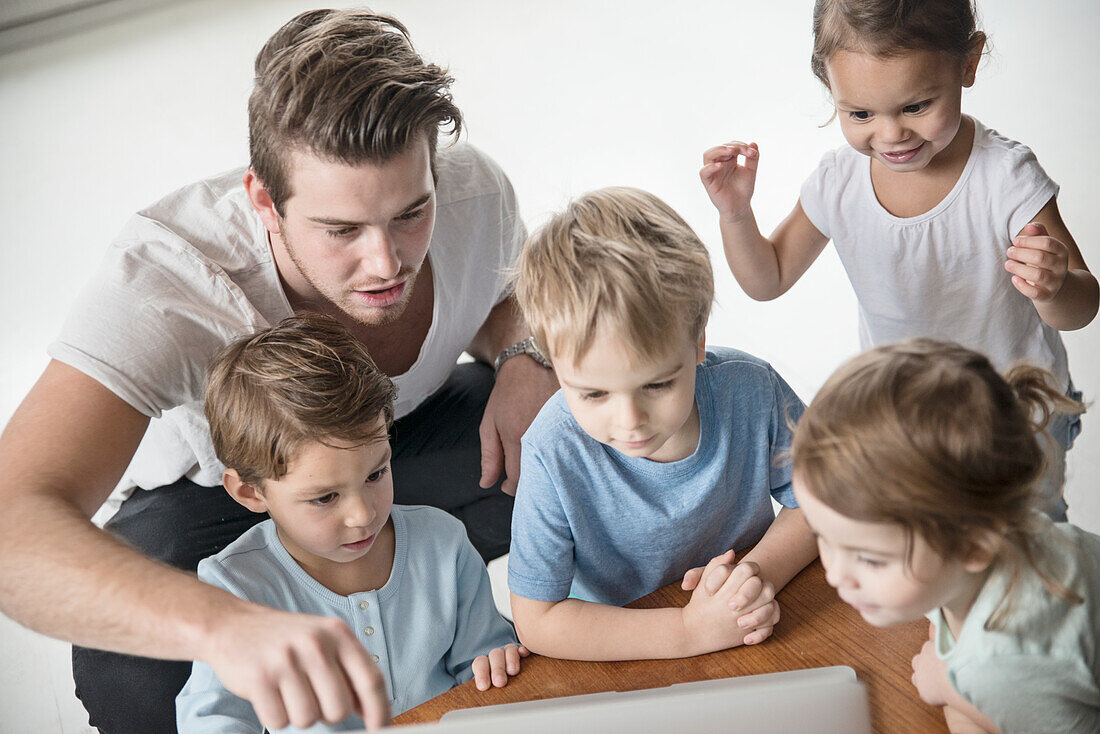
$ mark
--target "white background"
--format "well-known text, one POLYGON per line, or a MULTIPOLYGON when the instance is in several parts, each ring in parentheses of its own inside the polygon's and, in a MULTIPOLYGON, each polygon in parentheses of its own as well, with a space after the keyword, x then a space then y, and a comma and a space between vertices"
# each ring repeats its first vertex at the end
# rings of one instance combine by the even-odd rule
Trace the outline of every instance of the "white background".
MULTIPOLYGON (((755 140, 762 150, 754 211, 767 232, 793 207, 801 183, 826 149, 844 143, 829 109, 824 91, 809 70, 811 0, 660 2, 379 1, 372 8, 402 17, 424 57, 451 67, 455 96, 466 117, 466 138, 495 157, 510 175, 531 228, 577 193, 615 183, 651 189, 683 214, 712 248, 719 294, 707 341, 741 348, 770 360, 807 402, 834 367, 857 350, 855 300, 831 247, 789 293, 773 303, 755 303, 743 295, 724 264, 715 215, 697 176, 702 150, 730 138, 755 140)), ((246 104, 254 55, 274 29, 311 4, 289 0, 183 0, 176 4, 0 57, 0 345, 0 421, 6 421, 46 363, 45 347, 54 337, 78 288, 130 213, 181 185, 247 162, 246 104)), ((1031 148, 1062 189, 1058 204, 1092 269, 1100 271, 1100 135, 1100 50, 1096 43, 1100 6, 1093 0, 986 0, 981 7, 993 48, 964 99, 964 111, 1031 148)), ((0 728, 7 732, 85 731, 62 646, 32 635, 0 616, 0 728)), ((1100 427, 1091 415, 1069 459, 1070 520, 1100 532, 1100 427)), ((1091 401, 1100 391, 1100 326, 1065 335, 1073 378, 1091 401)))

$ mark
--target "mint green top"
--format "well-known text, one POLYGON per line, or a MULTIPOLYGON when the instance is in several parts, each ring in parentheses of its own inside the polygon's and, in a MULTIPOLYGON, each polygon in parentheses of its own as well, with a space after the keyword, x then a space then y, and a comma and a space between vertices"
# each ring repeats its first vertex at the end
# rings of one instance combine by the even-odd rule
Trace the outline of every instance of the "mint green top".
POLYGON ((1002 734, 1044 732, 1100 733, 1100 537, 1068 524, 1051 522, 1044 516, 1041 520, 1041 550, 1061 579, 1085 600, 1074 605, 1047 593, 1035 571, 1023 571, 1009 601, 1010 611, 1005 624, 996 632, 984 629, 1002 596, 1008 574, 995 570, 975 600, 956 641, 939 608, 927 615, 934 627, 937 655, 947 663, 948 677, 955 689, 1000 728, 1002 734))

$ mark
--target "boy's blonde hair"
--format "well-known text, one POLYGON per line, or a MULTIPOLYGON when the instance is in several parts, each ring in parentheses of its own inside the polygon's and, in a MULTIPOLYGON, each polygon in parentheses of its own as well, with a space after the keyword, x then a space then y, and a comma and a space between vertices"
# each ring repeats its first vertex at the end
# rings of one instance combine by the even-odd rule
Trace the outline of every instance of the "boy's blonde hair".
POLYGON ((388 428, 393 419, 393 404, 397 390, 393 382, 377 368, 364 346, 341 324, 327 315, 307 314, 285 318, 275 326, 241 338, 222 349, 209 367, 204 406, 217 458, 229 468, 235 469, 243 482, 256 486, 284 475, 295 452, 305 443, 337 440, 363 444, 388 439, 377 425, 380 417, 388 428))
POLYGON ((601 323, 614 327, 634 350, 634 357, 650 358, 666 354, 679 333, 698 341, 704 333, 714 295, 713 276, 707 249, 684 220, 672 208, 652 194, 634 188, 612 187, 587 193, 572 202, 528 239, 518 262, 515 286, 516 297, 539 348, 547 354, 576 363, 585 356, 601 323))
MULTIPOLYGON (((867 351, 841 367, 823 386, 796 425, 792 445, 793 472, 813 496, 837 512, 859 521, 898 524, 908 533, 908 553, 917 534, 937 553, 947 559, 962 559, 981 548, 982 535, 991 531, 1002 538, 996 560, 1011 572, 1006 599, 1024 564, 1035 568, 1050 592, 1070 601, 1076 596, 1045 568, 1034 538, 1034 520, 1039 498, 1037 484, 1047 463, 1037 435, 1055 412, 1076 414, 1085 408, 1055 388, 1049 372, 1026 365, 1012 367, 1003 378, 985 356, 958 345, 925 339, 913 339, 867 351)), ((1004 606, 989 622, 994 628, 1008 611, 1004 606)))
POLYGON ((449 92, 453 80, 443 68, 425 62, 412 47, 406 27, 393 17, 352 9, 342 10, 325 9, 303 12, 288 22, 267 41, 255 60, 255 85, 248 104, 251 167, 262 182, 280 215, 285 215, 285 203, 292 195, 288 157, 291 151, 305 151, 328 161, 338 161, 349 165, 382 164, 402 153, 423 134, 427 140, 433 175, 437 137, 442 128, 458 137, 463 119, 449 92))

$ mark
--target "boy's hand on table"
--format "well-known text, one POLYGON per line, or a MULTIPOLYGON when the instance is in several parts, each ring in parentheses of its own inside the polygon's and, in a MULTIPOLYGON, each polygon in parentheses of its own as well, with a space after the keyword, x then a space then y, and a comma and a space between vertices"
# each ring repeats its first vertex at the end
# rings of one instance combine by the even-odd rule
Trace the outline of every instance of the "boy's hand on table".
POLYGON ((712 202, 718 210, 721 220, 734 222, 744 218, 749 211, 755 184, 759 155, 758 146, 754 143, 747 144, 736 141, 732 141, 707 150, 703 156, 703 167, 700 171, 700 178, 712 202), (738 165, 738 156, 744 157, 744 164, 738 165))
POLYGON ((473 662, 472 667, 476 687, 480 691, 485 691, 492 687, 503 688, 507 684, 509 677, 517 675, 520 671, 522 658, 529 655, 527 648, 521 645, 509 644, 503 648, 495 648, 486 655, 478 656, 473 662))
POLYGON ((734 554, 732 550, 711 560, 701 574, 688 573, 692 579, 685 578, 684 589, 691 585, 692 597, 682 611, 685 630, 697 654, 733 647, 744 643, 755 644, 770 635, 772 627, 778 620, 778 607, 770 593, 765 593, 766 585, 759 581, 745 585, 753 578, 757 578, 758 569, 755 563, 743 563, 733 567, 734 554), (742 627, 738 622, 744 618, 748 627, 742 627))
MULTIPOLYGON (((729 601, 729 609, 735 613, 742 612, 737 618, 738 627, 742 630, 744 644, 758 644, 769 636, 778 622, 780 614, 773 585, 760 577, 758 564, 751 562, 743 562, 726 571, 737 585, 736 591, 729 601)), ((704 568, 698 567, 687 570, 681 585, 684 590, 691 591, 697 587, 705 572, 704 568)), ((731 550, 711 560, 707 568, 714 564, 725 567, 734 562, 735 552, 731 550)))
POLYGON ((209 664, 229 691, 251 702, 261 723, 270 731, 292 725, 303 730, 319 722, 337 723, 353 712, 360 716, 368 729, 378 729, 391 723, 385 679, 370 655, 347 625, 340 619, 286 612, 249 604, 242 613, 229 616, 209 640, 210 651, 200 659, 209 664))

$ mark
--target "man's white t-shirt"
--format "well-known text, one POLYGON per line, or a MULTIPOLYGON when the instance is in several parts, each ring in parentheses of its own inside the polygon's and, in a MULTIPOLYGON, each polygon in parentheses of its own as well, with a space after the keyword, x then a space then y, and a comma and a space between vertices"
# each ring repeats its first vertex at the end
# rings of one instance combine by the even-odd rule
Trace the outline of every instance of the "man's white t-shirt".
MULTIPOLYGON (((141 413, 152 419, 141 443, 117 488, 93 520, 104 524, 136 487, 154 489, 186 477, 203 486, 219 486, 224 467, 215 456, 202 406, 206 367, 214 355, 233 338, 273 325, 293 313, 279 279, 265 228, 248 200, 242 184, 243 168, 180 189, 134 216, 111 245, 100 268, 78 298, 48 355, 96 379, 141 413)), ((429 248, 434 290, 432 322, 417 359, 407 372, 393 378, 399 389, 395 415, 406 415, 442 385, 492 309, 509 294, 508 275, 526 236, 510 182, 496 163, 470 145, 439 150, 436 223, 429 248)))
POLYGON ((817 170, 804 182, 799 201, 811 223, 832 240, 858 298, 861 347, 865 349, 920 336, 956 342, 987 355, 999 371, 1020 359, 1051 371, 1065 390, 1069 385, 1067 357, 1059 332, 1041 320, 1032 302, 1016 290, 1004 266, 1011 241, 1059 191, 1029 148, 975 122, 973 148, 961 176, 946 197, 928 212, 909 218, 894 217, 878 202, 871 181, 870 159, 847 145, 825 154, 817 170))

